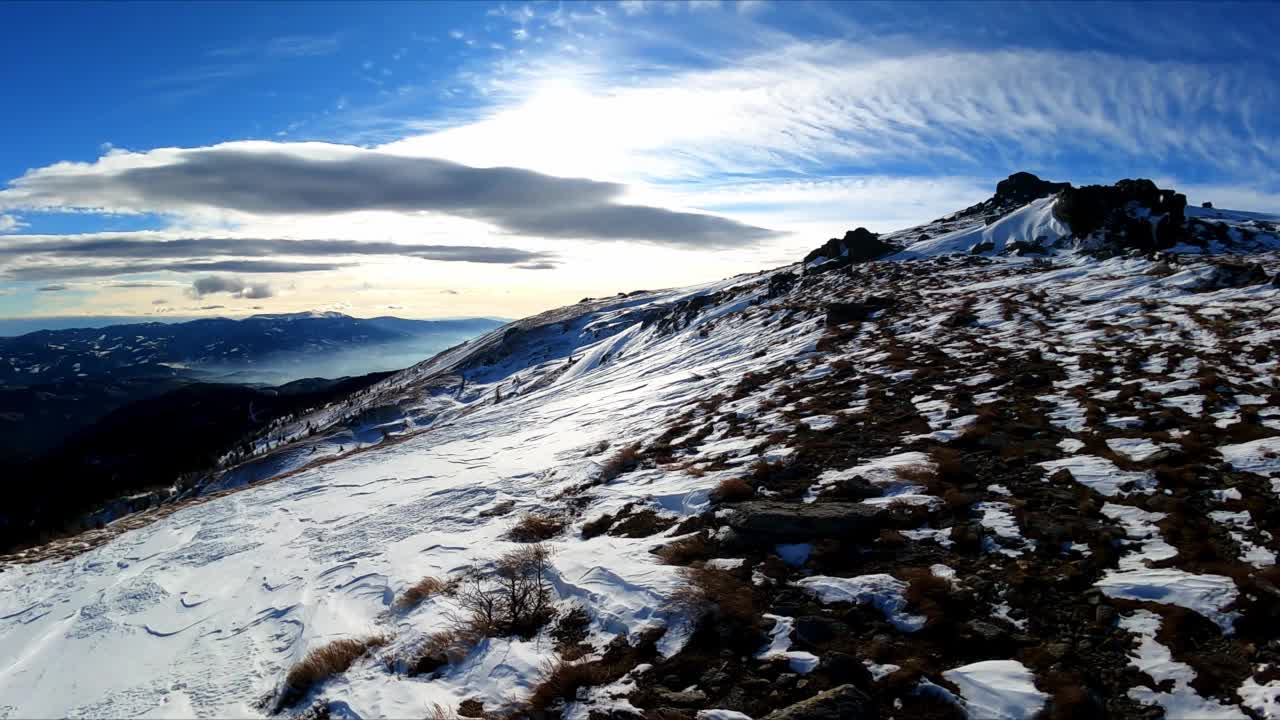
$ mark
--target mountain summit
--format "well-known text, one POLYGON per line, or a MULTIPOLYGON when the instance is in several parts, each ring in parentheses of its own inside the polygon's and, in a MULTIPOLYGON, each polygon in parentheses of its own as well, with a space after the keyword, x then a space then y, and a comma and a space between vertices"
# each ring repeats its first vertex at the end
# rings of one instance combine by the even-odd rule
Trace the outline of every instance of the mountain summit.
POLYGON ((1195 207, 1144 180, 1075 188, 1016 173, 990 200, 921 226, 877 236, 858 229, 789 266, 694 287, 586 301, 507 324, 325 407, 283 420, 164 505, 6 559, 0 578, 0 642, 12 652, 0 676, 0 707, 17 716, 188 714, 303 717, 498 716, 539 718, 1130 717, 1273 717, 1280 698, 1274 631, 1280 615, 1274 520, 1280 512, 1280 398, 1277 394, 1277 217, 1195 207))

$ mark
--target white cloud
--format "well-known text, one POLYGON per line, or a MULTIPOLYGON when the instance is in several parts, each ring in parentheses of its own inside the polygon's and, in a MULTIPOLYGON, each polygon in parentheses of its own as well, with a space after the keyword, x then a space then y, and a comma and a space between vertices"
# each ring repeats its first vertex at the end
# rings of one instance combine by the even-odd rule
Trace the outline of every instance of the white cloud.
POLYGON ((4 233, 13 232, 25 226, 25 223, 21 222, 17 217, 7 214, 0 214, 0 233, 4 233))
POLYGON ((1251 173, 1274 180, 1277 176, 1260 150, 1278 145, 1257 114, 1268 102, 1244 102, 1252 95, 1280 99, 1276 88, 1254 83, 1244 71, 1128 59, 1097 54, 1022 50, 996 51, 935 51, 885 54, 849 44, 792 42, 767 53, 743 58, 729 66, 656 77, 631 75, 592 65, 542 65, 536 74, 559 79, 534 83, 478 121, 389 144, 390 151, 448 158, 475 165, 512 164, 551 173, 628 181, 697 178, 726 173, 822 172, 834 166, 874 169, 888 163, 971 168, 974 172, 1004 171, 1074 153, 1090 158, 1101 174, 1122 173, 1186 159, 1226 173, 1251 173))

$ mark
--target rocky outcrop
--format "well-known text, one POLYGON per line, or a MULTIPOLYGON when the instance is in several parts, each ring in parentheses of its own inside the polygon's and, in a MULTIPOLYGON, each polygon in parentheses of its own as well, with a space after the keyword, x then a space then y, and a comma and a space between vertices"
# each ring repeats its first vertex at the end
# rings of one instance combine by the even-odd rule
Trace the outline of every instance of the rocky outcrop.
POLYGON ((844 238, 833 238, 823 245, 807 254, 803 261, 806 265, 824 258, 838 266, 875 260, 897 251, 897 247, 880 240, 878 235, 862 227, 846 232, 844 238))
POLYGON ((997 184, 995 195, 987 200, 969 207, 947 218, 957 220, 966 218, 981 219, 988 224, 992 223, 1011 212, 1035 200, 1053 195, 1071 187, 1070 183, 1045 181, 1030 172, 1015 172, 997 184))
POLYGON ((1020 207, 1032 201, 1058 193, 1071 187, 1070 183, 1064 182, 1057 183, 1043 180, 1033 174, 1026 172, 1016 172, 997 184, 994 200, 1001 204, 1011 204, 1015 207, 1020 207))
POLYGON ((853 685, 845 684, 826 691, 765 716, 765 720, 873 720, 878 717, 878 713, 867 694, 853 685))
POLYGON ((1196 284, 1195 289, 1199 291, 1208 291, 1227 288, 1242 287, 1267 283, 1269 279, 1267 272, 1259 263, 1220 261, 1211 264, 1211 270, 1196 284))
POLYGON ((806 504, 771 501, 751 501, 737 505, 729 522, 731 528, 741 534, 754 537, 764 536, 772 540, 799 537, 806 538, 823 537, 871 536, 879 532, 883 524, 882 513, 878 507, 852 502, 831 502, 806 504))
POLYGON ((857 301, 847 302, 832 302, 827 305, 825 322, 827 326, 832 326, 865 321, 875 312, 890 307, 894 304, 893 298, 888 296, 868 296, 857 301))
POLYGON ((1098 232, 1104 233, 1108 248, 1150 250, 1171 248, 1186 236, 1186 196, 1172 190, 1159 188, 1149 179, 1125 179, 1111 186, 1094 185, 1077 188, 1069 187, 1063 190, 1053 208, 1054 216, 1069 227, 1075 238, 1085 239, 1098 232))

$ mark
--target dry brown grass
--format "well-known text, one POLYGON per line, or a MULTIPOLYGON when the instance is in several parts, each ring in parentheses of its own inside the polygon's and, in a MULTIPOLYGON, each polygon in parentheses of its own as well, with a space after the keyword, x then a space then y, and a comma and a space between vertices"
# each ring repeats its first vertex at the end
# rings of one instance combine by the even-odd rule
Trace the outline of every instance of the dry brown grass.
POLYGON ((680 539, 666 545, 657 550, 656 554, 668 565, 687 565, 692 562, 710 557, 710 545, 704 536, 701 533, 680 539))
POLYGON ((562 532, 566 524, 563 519, 555 515, 540 513, 529 513, 524 515, 507 533, 508 538, 516 542, 536 543, 550 539, 562 532))
POLYGON ((894 472, 897 478, 905 482, 930 486, 934 483, 937 477, 937 473, 933 467, 925 464, 914 464, 912 465, 899 466, 894 472))
POLYGON ((455 624, 455 627, 428 635, 422 643, 417 646, 409 656, 402 658, 405 669, 409 675, 418 675, 428 673, 449 664, 455 664, 463 660, 483 637, 463 624, 455 624))
POLYGON ((535 711, 542 711, 552 707, 560 700, 571 701, 576 697, 581 688, 607 684, 617 679, 626 671, 601 661, 573 662, 561 658, 546 662, 543 668, 542 679, 532 692, 527 702, 529 708, 535 711))
POLYGON ((310 690, 331 678, 345 672, 360 658, 371 650, 386 645, 391 639, 390 635, 376 634, 360 638, 349 638, 339 639, 311 650, 287 672, 277 705, 277 710, 293 703, 305 696, 310 690))
POLYGON ((405 590, 396 600, 395 604, 398 609, 405 610, 413 608, 430 597, 447 591, 449 583, 433 576, 427 576, 405 590))
POLYGON ((712 499, 716 502, 739 502, 750 499, 755 496, 755 488, 746 481, 740 478, 728 478, 719 482, 712 493, 712 499))
POLYGON ((721 622, 742 627, 753 627, 757 621, 757 610, 755 604, 753 587, 730 572, 711 568, 686 568, 681 572, 685 583, 673 596, 673 603, 695 617, 702 617, 710 612, 721 622))
POLYGON ((634 469, 638 466, 640 458, 640 449, 638 445, 630 445, 619 450, 602 464, 598 480, 602 483, 610 482, 619 476, 634 469))

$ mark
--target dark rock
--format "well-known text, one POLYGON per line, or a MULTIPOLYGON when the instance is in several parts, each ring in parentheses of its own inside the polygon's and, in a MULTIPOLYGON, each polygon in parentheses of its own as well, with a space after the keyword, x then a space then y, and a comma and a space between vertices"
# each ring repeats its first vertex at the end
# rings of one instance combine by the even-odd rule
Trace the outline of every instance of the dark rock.
POLYGON ((1171 190, 1158 188, 1152 181, 1145 179, 1131 180, 1125 179, 1112 186, 1097 185, 1063 189, 1052 211, 1056 218, 1070 227, 1073 236, 1084 239, 1099 231, 1105 231, 1108 246, 1123 249, 1162 249, 1174 246, 1186 236, 1185 218, 1186 196, 1171 190))
POLYGON ((986 252, 994 251, 996 245, 991 241, 983 241, 971 246, 969 252, 972 254, 977 255, 986 252))
POLYGON ((1195 290, 1204 291, 1235 287, 1239 287, 1267 283, 1269 278, 1264 268, 1259 263, 1251 263, 1228 261, 1212 262, 1212 270, 1195 286, 1195 290))
POLYGON ((1202 209, 1203 208, 1208 209, 1213 209, 1213 205, 1211 201, 1206 201, 1201 204, 1202 209))
POLYGON ((680 692, 675 692, 656 688, 653 692, 655 700, 661 703, 678 707, 696 707, 705 706, 708 698, 705 692, 697 689, 680 692))
POLYGON ((848 302, 835 302, 827 304, 826 313, 826 325, 830 326, 865 321, 875 312, 884 309, 893 305, 893 299, 885 296, 869 296, 860 301, 848 302))
POLYGON ((1019 207, 1038 199, 1049 196, 1071 187, 1069 183, 1056 183, 1043 180, 1033 174, 1026 172, 1016 172, 1004 180, 997 182, 995 200, 1019 207))
POLYGON ((855 536, 868 537, 876 535, 883 525, 884 517, 880 509, 873 506, 850 502, 834 502, 806 504, 771 501, 749 501, 738 505, 729 521, 730 527, 745 536, 764 536, 772 539, 841 536, 855 536))
POLYGON ((897 251, 898 247, 879 240, 878 235, 860 227, 846 233, 843 238, 833 238, 823 245, 807 254, 803 260, 806 265, 820 258, 825 258, 829 261, 833 261, 837 266, 874 260, 897 251))
POLYGON ((1008 632, 999 626, 982 620, 975 620, 965 623, 961 628, 961 638, 988 644, 997 645, 1006 642, 1009 636, 1008 632))
POLYGON ((771 299, 779 297, 786 294, 794 284, 798 277, 793 273, 785 272, 771 276, 769 282, 767 296, 771 299))
POLYGON ((515 506, 514 500, 507 500, 498 503, 491 507, 479 512, 479 517, 493 517, 507 515, 515 506))
POLYGON ((820 668, 831 677, 850 682, 859 688, 870 688, 875 681, 866 665, 858 658, 850 654, 839 652, 824 653, 820 660, 820 668))
POLYGON ((849 631, 848 626, 836 620, 819 616, 807 616, 796 619, 794 633, 794 637, 797 641, 807 645, 818 646, 825 644, 838 637, 846 635, 849 631))
POLYGON ((878 716, 875 706, 867 694, 851 684, 845 684, 837 687, 769 714, 764 720, 872 720, 878 716))

